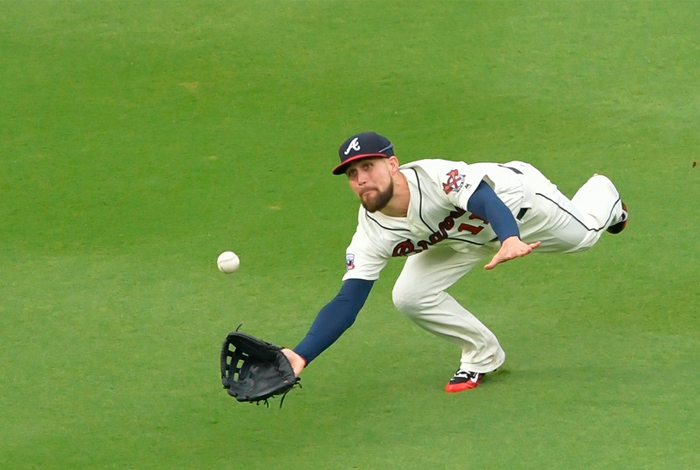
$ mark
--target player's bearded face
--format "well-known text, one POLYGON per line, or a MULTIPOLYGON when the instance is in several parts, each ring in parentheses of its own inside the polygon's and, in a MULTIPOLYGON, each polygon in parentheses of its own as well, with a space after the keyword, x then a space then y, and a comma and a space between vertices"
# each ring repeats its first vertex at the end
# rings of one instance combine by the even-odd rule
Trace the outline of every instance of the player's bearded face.
POLYGON ((360 199, 363 206, 368 212, 372 213, 383 210, 389 203, 393 197, 394 193, 394 184, 387 164, 385 158, 371 158, 363 160, 350 166, 346 172, 351 186, 360 199))
POLYGON ((393 181, 390 180, 387 188, 383 190, 376 190, 364 192, 361 196, 361 203, 366 210, 371 213, 384 209, 393 197, 393 181))

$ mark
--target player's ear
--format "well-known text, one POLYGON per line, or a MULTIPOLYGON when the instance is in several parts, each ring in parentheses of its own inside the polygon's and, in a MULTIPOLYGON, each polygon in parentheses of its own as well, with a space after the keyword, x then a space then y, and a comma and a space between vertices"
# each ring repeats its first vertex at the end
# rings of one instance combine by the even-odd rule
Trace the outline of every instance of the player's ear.
POLYGON ((387 158, 387 159, 389 167, 392 173, 393 174, 397 172, 400 164, 396 156, 391 156, 387 158))

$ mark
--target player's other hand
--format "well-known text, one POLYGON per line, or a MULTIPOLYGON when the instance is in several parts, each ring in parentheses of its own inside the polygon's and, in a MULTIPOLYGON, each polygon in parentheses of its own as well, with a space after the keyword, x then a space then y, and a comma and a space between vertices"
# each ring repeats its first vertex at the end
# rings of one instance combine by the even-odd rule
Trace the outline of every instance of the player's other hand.
POLYGON ((306 365, 305 359, 290 349, 284 348, 282 352, 289 360, 291 364, 295 374, 298 377, 301 373, 306 365))
POLYGON ((517 236, 512 236, 503 241, 499 250, 485 267, 485 269, 490 270, 494 268, 500 263, 511 260, 518 257, 522 257, 532 252, 532 250, 540 246, 540 241, 528 244, 519 239, 517 236))

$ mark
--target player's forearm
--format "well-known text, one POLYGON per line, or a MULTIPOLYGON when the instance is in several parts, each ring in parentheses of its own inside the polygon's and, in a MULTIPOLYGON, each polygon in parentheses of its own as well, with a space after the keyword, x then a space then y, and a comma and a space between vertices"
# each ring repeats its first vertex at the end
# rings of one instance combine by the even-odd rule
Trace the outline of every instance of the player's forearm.
POLYGON ((308 364, 334 343, 354 322, 358 314, 365 302, 373 285, 374 281, 352 279, 344 282, 337 296, 325 306, 320 311, 306 336, 293 350, 302 357, 308 364))
POLYGON ((467 210, 473 214, 478 216, 489 223, 498 237, 499 241, 503 242, 507 239, 514 236, 519 238, 520 235, 516 220, 510 210, 495 193, 489 185, 482 181, 477 189, 470 198, 467 205, 467 210))

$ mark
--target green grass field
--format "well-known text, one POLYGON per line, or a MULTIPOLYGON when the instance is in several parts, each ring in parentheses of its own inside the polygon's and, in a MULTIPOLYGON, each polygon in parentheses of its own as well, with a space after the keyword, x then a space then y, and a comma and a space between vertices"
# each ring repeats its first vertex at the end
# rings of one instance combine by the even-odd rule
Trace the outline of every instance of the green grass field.
POLYGON ((460 1, 436 0, 74 1, 0 0, 0 469, 587 469, 700 469, 700 324, 699 185, 700 131, 700 3, 694 0, 460 1), (304 336, 319 309, 336 294, 344 269, 344 251, 355 228, 357 204, 344 179, 330 176, 338 145, 351 134, 371 129, 390 137, 402 162, 433 157, 479 161, 525 160, 533 163, 570 195, 595 171, 616 182, 632 216, 624 234, 604 237, 592 251, 575 255, 535 255, 465 277, 451 292, 497 334, 509 357, 505 366, 475 390, 451 396, 441 390, 458 365, 458 350, 414 326, 392 307, 390 291, 403 263, 390 262, 353 328, 304 372, 303 388, 288 395, 283 408, 238 404, 220 386, 218 355, 223 337, 242 323, 246 332, 292 347, 304 336), (240 272, 226 277, 215 268, 216 255, 230 248, 242 257, 240 272))

